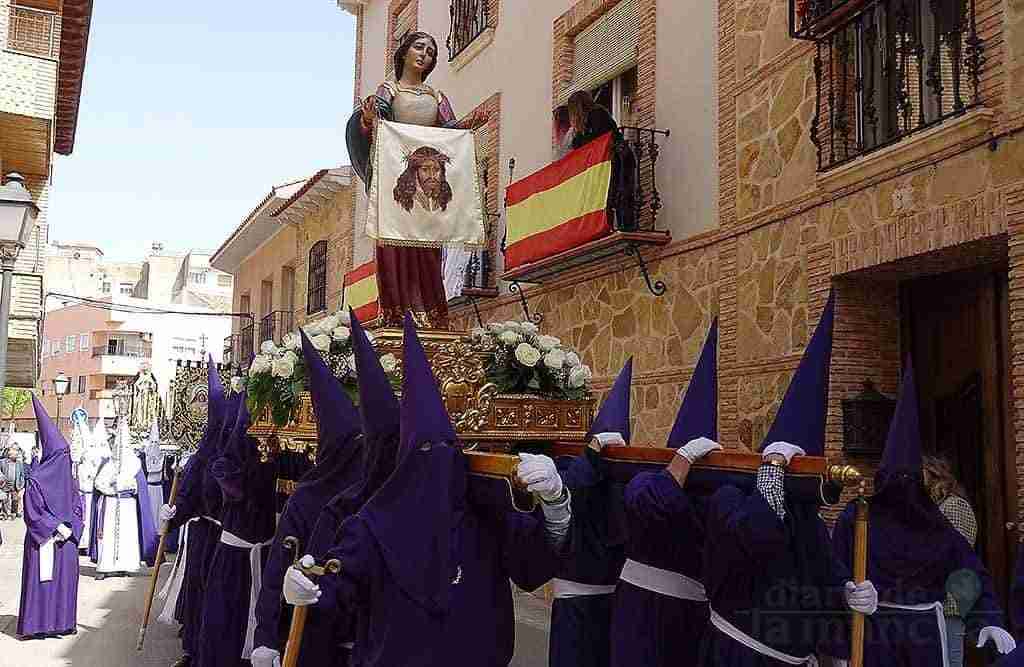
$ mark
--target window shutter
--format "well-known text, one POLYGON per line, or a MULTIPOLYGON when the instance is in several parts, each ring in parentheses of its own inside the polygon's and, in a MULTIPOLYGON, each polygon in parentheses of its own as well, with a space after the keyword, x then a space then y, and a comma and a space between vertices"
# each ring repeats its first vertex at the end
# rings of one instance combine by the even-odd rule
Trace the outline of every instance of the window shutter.
POLYGON ((574 41, 574 57, 573 78, 558 100, 558 106, 565 104, 571 94, 580 90, 591 90, 629 70, 637 65, 640 27, 639 0, 622 0, 593 24, 578 34, 574 41))

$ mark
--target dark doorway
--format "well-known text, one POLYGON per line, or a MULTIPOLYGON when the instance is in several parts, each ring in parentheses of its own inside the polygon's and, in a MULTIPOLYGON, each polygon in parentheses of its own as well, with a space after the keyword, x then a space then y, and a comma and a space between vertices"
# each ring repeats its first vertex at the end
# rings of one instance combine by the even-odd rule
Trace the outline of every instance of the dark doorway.
POLYGON ((1015 448, 1009 411, 1008 310, 1006 300, 1007 272, 987 267, 908 281, 901 285, 901 314, 903 349, 913 353, 919 389, 922 429, 925 451, 942 455, 951 463, 971 502, 978 520, 977 552, 993 575, 998 594, 1005 607, 1013 565, 1016 506, 1015 448))

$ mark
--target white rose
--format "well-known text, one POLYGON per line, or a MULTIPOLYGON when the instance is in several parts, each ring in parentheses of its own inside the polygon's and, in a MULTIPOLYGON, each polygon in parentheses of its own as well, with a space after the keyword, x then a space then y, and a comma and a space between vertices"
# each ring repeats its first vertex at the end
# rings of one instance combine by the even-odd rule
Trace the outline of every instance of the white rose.
POLYGON ((330 348, 331 339, 329 335, 325 334, 319 334, 312 337, 310 341, 314 348, 322 352, 326 351, 330 348))
POLYGON ((231 381, 231 387, 233 392, 237 393, 241 393, 245 387, 245 383, 244 379, 240 376, 234 376, 231 381))
POLYGON ((551 351, 559 346, 562 342, 557 337, 546 335, 542 335, 537 338, 537 344, 540 349, 545 352, 551 351))
POLYGON ((294 365, 298 362, 299 356, 293 351, 289 350, 284 352, 280 357, 286 359, 294 365))
POLYGON ((541 358, 541 353, 533 346, 527 343, 520 343, 515 350, 515 358, 523 365, 531 368, 535 367, 541 358))
POLYGON ((504 344, 510 346, 522 342, 522 337, 519 333, 509 330, 505 330, 499 336, 499 340, 504 344))
POLYGON ((274 376, 287 379, 292 377, 296 366, 287 357, 282 357, 273 361, 271 371, 274 376))
POLYGON ((380 362, 385 372, 389 374, 395 372, 397 365, 397 359, 394 354, 389 353, 384 355, 380 358, 380 362))
POLYGON ((568 383, 571 388, 578 388, 583 387, 586 383, 592 379, 591 369, 587 365, 582 365, 574 368, 570 371, 568 383))
POLYGON ((324 318, 319 321, 320 329, 321 333, 328 333, 340 325, 340 319, 337 313, 324 318))
POLYGON ((350 329, 345 326, 339 326, 334 328, 331 332, 331 336, 333 339, 343 343, 348 341, 350 337, 351 333, 350 329))
POLYGON ((271 362, 268 356, 261 354, 255 356, 250 366, 250 373, 256 374, 260 374, 268 372, 271 370, 271 362))
POLYGON ((299 350, 301 347, 301 340, 299 336, 293 332, 289 332, 282 337, 282 347, 283 347, 289 350, 299 350))
POLYGON ((519 326, 521 330, 525 333, 532 335, 536 335, 539 331, 537 325, 531 322, 522 322, 519 326))
POLYGON ((260 351, 264 354, 275 354, 277 351, 277 347, 273 340, 266 340, 261 344, 260 351))
POLYGON ((544 358, 544 364, 549 368, 555 370, 561 370, 565 364, 566 356, 564 352, 556 349, 547 353, 544 358))
POLYGON ((581 363, 580 357, 574 352, 568 352, 565 357, 565 362, 567 366, 574 367, 579 366, 581 363))
POLYGON ((501 333, 505 328, 503 323, 496 323, 492 322, 487 324, 486 327, 489 332, 496 335, 501 333))

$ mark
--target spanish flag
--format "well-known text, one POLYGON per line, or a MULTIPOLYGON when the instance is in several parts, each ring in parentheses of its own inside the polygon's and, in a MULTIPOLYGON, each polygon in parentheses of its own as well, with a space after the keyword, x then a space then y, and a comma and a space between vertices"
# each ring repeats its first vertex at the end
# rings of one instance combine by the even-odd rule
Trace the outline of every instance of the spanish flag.
POLYGON ((379 296, 377 280, 377 269, 375 261, 371 261, 356 268, 345 275, 345 283, 344 298, 347 305, 352 308, 359 321, 364 324, 368 324, 377 319, 379 315, 379 296))
POLYGON ((613 135, 609 133, 570 153, 560 160, 510 185, 507 190, 507 232, 505 261, 506 269, 511 269, 558 254, 607 235, 611 232, 607 209, 612 168, 611 155, 613 135))

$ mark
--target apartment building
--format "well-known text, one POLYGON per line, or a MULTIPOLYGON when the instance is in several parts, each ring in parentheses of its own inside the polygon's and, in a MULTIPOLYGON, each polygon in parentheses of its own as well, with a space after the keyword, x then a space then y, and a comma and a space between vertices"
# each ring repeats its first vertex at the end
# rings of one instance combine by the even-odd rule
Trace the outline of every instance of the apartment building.
POLYGON ((40 211, 31 240, 18 256, 12 290, 12 316, 8 326, 7 385, 28 388, 35 386, 38 373, 38 355, 37 324, 42 310, 43 276, 47 261, 48 223, 47 216, 53 154, 70 155, 74 148, 79 106, 92 9, 92 0, 0 0, 0 175, 19 172, 40 211))
POLYGON ((210 251, 193 249, 183 256, 172 290, 172 302, 176 304, 201 305, 222 312, 230 312, 233 293, 233 276, 211 266, 210 259, 213 253, 210 251))
MULTIPOLYGON (((47 292, 85 298, 100 298, 114 294, 131 296, 142 275, 143 264, 139 262, 119 262, 107 261, 101 249, 90 244, 51 242, 48 249, 45 270, 47 292)), ((58 297, 51 297, 45 305, 47 310, 62 307, 63 301, 58 297)))
MULTIPOLYGON (((390 74, 389 56, 408 30, 424 30, 437 37, 440 61, 429 82, 446 93, 461 116, 483 106, 492 120, 479 138, 488 176, 488 203, 497 220, 489 258, 498 297, 475 302, 484 320, 540 317, 542 330, 572 343, 594 370, 600 394, 627 358, 634 356, 633 443, 662 446, 712 320, 719 319, 719 437, 726 448, 759 447, 831 289, 837 301, 827 440, 828 453, 871 473, 878 461, 884 424, 864 418, 866 403, 892 400, 905 357, 914 354, 927 450, 949 458, 979 514, 981 552, 1005 595, 1024 510, 1024 330, 1013 325, 1024 311, 1024 257, 1018 251, 1024 231, 1024 6, 993 0, 849 0, 826 2, 742 0, 563 0, 522 4, 508 0, 338 0, 359 23, 355 51, 356 98, 366 97, 390 74), (602 240, 518 270, 505 271, 501 254, 505 222, 501 202, 507 185, 554 160, 564 128, 561 108, 570 93, 586 89, 615 114, 641 163, 640 231, 664 236, 630 240, 617 229, 602 240)), ((456 310, 465 329, 476 324, 475 311, 467 305, 456 310)), ((367 258, 372 245, 356 235, 356 262, 367 258)), ((356 202, 356 231, 365 215, 365 201, 356 202)))

